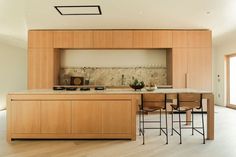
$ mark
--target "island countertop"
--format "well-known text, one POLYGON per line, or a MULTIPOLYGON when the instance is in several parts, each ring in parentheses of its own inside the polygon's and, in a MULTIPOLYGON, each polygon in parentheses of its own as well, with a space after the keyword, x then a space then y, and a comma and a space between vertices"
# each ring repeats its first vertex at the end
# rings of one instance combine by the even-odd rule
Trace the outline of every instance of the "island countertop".
POLYGON ((57 94, 55 95, 60 94, 64 95, 68 94, 72 95, 83 94, 134 94, 153 93, 170 93, 168 94, 175 93, 212 93, 212 91, 208 91, 200 90, 185 88, 180 88, 162 89, 157 89, 153 91, 148 91, 145 89, 134 91, 136 90, 132 89, 126 88, 128 89, 120 88, 107 88, 109 89, 101 90, 96 90, 92 89, 88 91, 83 91, 77 90, 73 91, 61 90, 56 90, 46 89, 38 90, 40 89, 34 90, 25 90, 9 92, 8 94, 11 95, 18 95, 33 94, 31 95, 38 94, 42 95, 47 94, 52 95, 57 94))

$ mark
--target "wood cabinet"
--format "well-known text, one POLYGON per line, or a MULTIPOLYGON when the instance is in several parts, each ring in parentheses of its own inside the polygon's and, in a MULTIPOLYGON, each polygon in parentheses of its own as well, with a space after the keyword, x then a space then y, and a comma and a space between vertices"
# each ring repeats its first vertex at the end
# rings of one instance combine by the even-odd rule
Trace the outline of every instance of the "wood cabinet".
POLYGON ((189 88, 205 90, 212 90, 212 72, 211 74, 212 65, 211 48, 173 48, 172 52, 173 58, 172 57, 173 79, 172 77, 173 83, 173 87, 176 88, 189 88))
POLYGON ((12 132, 15 133, 40 133, 40 102, 38 101, 15 101, 13 102, 12 103, 12 111, 11 109, 12 115, 12 122, 11 120, 12 126, 12 132))
POLYGON ((188 31, 188 47, 202 48, 201 47, 211 48, 212 45, 211 40, 212 42, 211 37, 212 39, 211 31, 188 31))
POLYGON ((54 31, 54 48, 73 48, 74 46, 74 31, 54 31))
POLYGON ((172 31, 157 30, 155 31, 156 30, 152 31, 152 48, 172 48, 172 31))
POLYGON ((74 31, 73 48, 93 48, 93 31, 89 31, 85 30, 87 31, 74 31))
POLYGON ((72 104, 72 133, 101 133, 101 125, 102 127, 101 120, 101 113, 102 115, 101 108, 101 102, 95 101, 89 102, 91 101, 73 101, 72 104))
POLYGON ((173 45, 172 43, 173 48, 177 47, 178 48, 182 48, 180 47, 184 48, 188 47, 188 31, 180 30, 182 31, 174 31, 172 32, 173 38, 173 45))
POLYGON ((41 101, 41 116, 40 114, 41 120, 41 133, 70 133, 71 131, 71 102, 69 101, 41 101))
POLYGON ((211 48, 189 48, 188 51, 189 51, 188 56, 188 67, 187 86, 189 88, 205 90, 212 90, 212 70, 211 72, 212 67, 212 63, 211 48))
POLYGON ((187 84, 188 66, 188 49, 186 48, 173 48, 172 53, 172 84, 174 88, 187 88, 187 84))
POLYGON ((54 50, 53 48, 29 48, 28 53, 28 89, 48 89, 53 87, 55 79, 54 76, 55 69, 54 68, 58 65, 54 65, 56 57, 53 55, 55 55, 54 50))
POLYGON ((127 94, 89 94, 81 93, 83 94, 75 93, 68 94, 56 93, 50 93, 38 94, 29 92, 28 94, 16 94, 8 95, 7 113, 8 127, 8 140, 23 138, 35 138, 39 139, 58 138, 73 138, 77 139, 90 138, 102 139, 106 138, 117 139, 130 139, 135 140, 136 136, 136 117, 137 95, 127 94))
POLYGON ((104 102, 102 106, 102 132, 105 133, 121 133, 119 134, 126 133, 131 133, 131 125, 130 127, 131 119, 131 102, 129 101, 106 101, 108 102, 104 102))
POLYGON ((75 48, 98 49, 147 49, 166 48, 168 52, 173 51, 173 56, 168 55, 167 58, 172 61, 167 68, 168 70, 168 83, 172 81, 174 87, 185 88, 196 88, 203 89, 203 85, 207 89, 211 89, 211 68, 211 31, 207 30, 69 30, 59 31, 54 30, 50 31, 29 31, 28 68, 28 89, 47 89, 51 88, 58 83, 59 72, 60 68, 60 48, 75 48))
POLYGON ((53 31, 29 31, 28 34, 28 48, 53 48, 53 31))
POLYGON ((173 47, 186 47, 184 48, 191 47, 200 48, 202 47, 211 48, 212 43, 211 42, 211 31, 206 31, 202 30, 196 31, 184 31, 180 30, 182 31, 173 31, 173 47))
POLYGON ((95 31, 93 32, 94 34, 94 48, 112 48, 112 31, 95 31))
POLYGON ((144 31, 138 30, 134 30, 133 33, 133 48, 152 48, 152 31, 150 30, 142 30, 144 31))
POLYGON ((123 30, 125 31, 119 30, 115 31, 112 31, 113 35, 112 34, 113 39, 112 37, 113 44, 112 44, 113 46, 111 47, 116 48, 132 48, 133 46, 133 31, 129 31, 123 30))

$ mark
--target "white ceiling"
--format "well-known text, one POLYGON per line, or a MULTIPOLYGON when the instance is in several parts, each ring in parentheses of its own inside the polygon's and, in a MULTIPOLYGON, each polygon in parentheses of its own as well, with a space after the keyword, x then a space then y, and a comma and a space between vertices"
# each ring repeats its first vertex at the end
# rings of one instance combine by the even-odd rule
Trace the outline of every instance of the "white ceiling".
POLYGON ((151 28, 160 29, 164 28, 171 29, 179 29, 186 28, 195 29, 200 28, 212 30, 213 34, 214 43, 217 43, 226 34, 230 34, 231 31, 235 31, 236 27, 236 16, 235 12, 236 8, 236 0, 82 0, 14 0, 0 0, 0 18, 1 22, 0 27, 0 39, 12 40, 17 41, 21 40, 26 41, 27 33, 27 29, 134 29, 151 28), (56 11, 54 7, 56 5, 100 5, 102 10, 102 15, 62 16, 56 11))

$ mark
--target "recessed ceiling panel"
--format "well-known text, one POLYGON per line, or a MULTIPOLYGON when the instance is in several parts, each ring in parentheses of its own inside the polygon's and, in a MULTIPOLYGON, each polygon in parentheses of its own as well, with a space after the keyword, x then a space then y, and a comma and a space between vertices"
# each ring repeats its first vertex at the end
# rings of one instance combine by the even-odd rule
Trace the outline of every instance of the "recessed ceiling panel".
POLYGON ((56 10, 62 15, 101 15, 102 13, 101 14, 101 9, 99 5, 84 5, 82 6, 55 6, 56 10))

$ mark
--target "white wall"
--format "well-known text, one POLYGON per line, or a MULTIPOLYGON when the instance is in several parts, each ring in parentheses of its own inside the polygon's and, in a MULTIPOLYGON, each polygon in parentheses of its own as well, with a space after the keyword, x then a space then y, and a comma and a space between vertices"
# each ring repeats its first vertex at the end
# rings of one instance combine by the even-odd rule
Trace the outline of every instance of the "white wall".
POLYGON ((226 105, 225 84, 225 63, 224 59, 225 55, 236 53, 236 31, 235 33, 231 33, 226 36, 228 37, 222 37, 221 41, 220 42, 219 41, 217 46, 215 46, 214 62, 214 77, 213 75, 214 86, 215 102, 218 106, 219 105, 225 106, 226 105), (217 75, 221 76, 218 79, 217 75))
POLYGON ((1 72, 0 79, 0 109, 4 108, 6 104, 6 96, 7 92, 12 91, 26 89, 27 87, 27 50, 22 48, 16 47, 2 43, 0 43, 0 74, 1 72))
POLYGON ((166 50, 64 50, 64 52, 62 52, 61 61, 61 66, 64 67, 126 67, 145 66, 161 66, 165 67, 166 65, 166 50))

